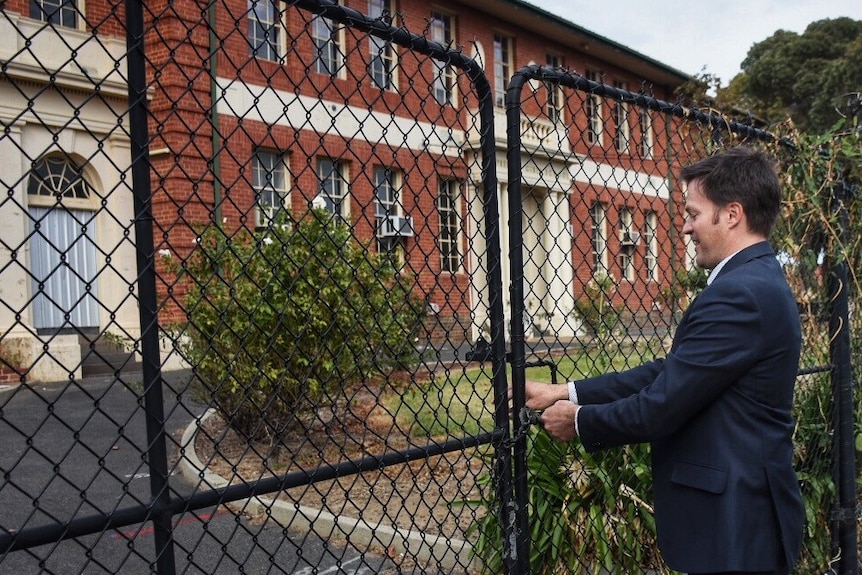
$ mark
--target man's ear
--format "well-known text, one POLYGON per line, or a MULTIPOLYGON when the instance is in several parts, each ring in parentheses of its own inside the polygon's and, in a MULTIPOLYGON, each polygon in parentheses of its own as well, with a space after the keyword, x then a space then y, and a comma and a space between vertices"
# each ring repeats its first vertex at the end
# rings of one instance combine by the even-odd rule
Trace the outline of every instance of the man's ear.
POLYGON ((731 202, 725 206, 725 211, 727 215, 727 219, 728 227, 731 228, 741 224, 745 218, 744 210, 742 204, 738 202, 731 202))

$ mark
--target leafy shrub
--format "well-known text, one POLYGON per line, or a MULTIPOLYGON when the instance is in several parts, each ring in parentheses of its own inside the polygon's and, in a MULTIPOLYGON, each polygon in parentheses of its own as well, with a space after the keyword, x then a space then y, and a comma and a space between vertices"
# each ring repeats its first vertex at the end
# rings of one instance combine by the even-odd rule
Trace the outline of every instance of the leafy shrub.
POLYGON ((298 222, 286 223, 256 234, 243 230, 229 237, 214 228, 201 235, 197 251, 185 264, 193 284, 184 302, 188 318, 186 358, 194 366, 211 402, 235 429, 251 438, 280 434, 330 391, 367 376, 372 372, 416 361, 414 336, 424 312, 424 302, 413 294, 414 279, 399 273, 388 258, 372 253, 358 243, 344 223, 323 210, 312 210, 298 222))
MULTIPOLYGON (((649 448, 645 445, 625 446, 617 450, 588 454, 579 442, 559 443, 543 431, 532 429, 528 436, 528 499, 530 522, 530 572, 538 575, 564 573, 596 573, 603 568, 614 573, 639 573, 648 568, 657 569, 656 573, 668 573, 658 555, 652 504, 649 448)), ((489 511, 473 526, 479 535, 473 551, 483 560, 484 573, 504 573, 500 544, 503 539, 491 475, 482 478, 484 493, 480 503, 489 511)))
POLYGON ((584 288, 584 295, 575 302, 575 312, 583 321, 590 334, 599 337, 606 337, 612 333, 619 323, 622 306, 613 304, 613 296, 616 289, 616 281, 613 276, 605 274, 599 274, 591 278, 584 288))

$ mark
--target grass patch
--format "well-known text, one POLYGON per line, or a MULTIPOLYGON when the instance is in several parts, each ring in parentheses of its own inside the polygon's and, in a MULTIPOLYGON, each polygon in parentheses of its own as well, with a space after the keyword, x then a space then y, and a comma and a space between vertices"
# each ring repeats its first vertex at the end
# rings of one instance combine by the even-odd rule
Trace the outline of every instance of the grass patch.
MULTIPOLYGON (((427 381, 412 382, 404 389, 392 394, 383 401, 387 410, 395 414, 398 427, 409 432, 411 436, 424 436, 438 438, 479 434, 493 430, 493 396, 491 363, 460 369, 449 369, 432 373, 427 381)), ((553 359, 558 372, 557 383, 562 384, 569 380, 578 379, 607 371, 625 369, 632 366, 636 356, 637 363, 653 357, 654 353, 641 350, 629 350, 629 354, 620 350, 612 357, 604 350, 593 349, 576 357, 562 356, 553 359)), ((546 366, 526 368, 526 378, 533 381, 552 382, 551 369, 546 366)), ((511 383, 511 368, 507 367, 507 382, 511 383)))

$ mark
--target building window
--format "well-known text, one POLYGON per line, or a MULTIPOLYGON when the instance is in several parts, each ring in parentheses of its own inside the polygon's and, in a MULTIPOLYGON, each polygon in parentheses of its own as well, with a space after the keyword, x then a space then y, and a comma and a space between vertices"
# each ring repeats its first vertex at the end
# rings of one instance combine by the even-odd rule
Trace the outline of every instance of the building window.
POLYGON ((512 38, 501 34, 494 34, 494 72, 495 106, 500 107, 505 107, 505 96, 508 85, 508 81, 512 74, 513 43, 512 38))
POLYGON ((438 186, 437 208, 439 219, 440 230, 438 244, 441 256, 441 271, 456 273, 461 267, 461 255, 458 243, 460 220, 457 207, 460 186, 457 180, 441 179, 438 186))
POLYGON ((312 24, 312 33, 315 51, 315 72, 332 76, 340 76, 344 67, 344 60, 341 37, 341 32, 334 22, 321 16, 314 16, 312 24))
POLYGON ((285 155, 275 152, 259 150, 254 153, 252 164, 253 185, 255 196, 255 227, 267 227, 278 222, 287 223, 287 204, 289 189, 289 180, 285 155))
POLYGON ((347 200, 347 166, 340 161, 322 157, 318 162, 318 174, 320 189, 320 196, 324 202, 324 208, 331 213, 346 218, 349 214, 349 204, 347 200))
MULTIPOLYGON (((615 101, 613 113, 613 117, 615 130, 615 147, 617 152, 621 154, 627 154, 629 151, 630 139, 629 112, 628 103, 620 101, 615 101)), ((627 83, 620 81, 614 81, 614 87, 623 91, 628 91, 627 83)))
MULTIPOLYGON (((432 90, 435 99, 440 105, 454 104, 456 78, 454 69, 443 62, 433 60, 435 72, 432 90)), ((433 12, 431 16, 430 28, 432 40, 445 46, 450 46, 454 45, 453 24, 453 17, 437 12, 433 12)))
POLYGON ((70 28, 78 28, 78 13, 77 2, 74 0, 30 0, 30 17, 42 21, 52 24, 70 28))
MULTIPOLYGON (((395 90, 394 76, 395 70, 395 49, 391 42, 369 35, 369 48, 370 52, 369 67, 369 74, 375 86, 382 89, 395 90)), ((368 16, 373 19, 378 19, 384 21, 388 24, 392 24, 392 11, 390 0, 369 0, 368 7, 369 11, 368 16)))
POLYGON ((248 0, 249 41, 252 57, 275 61, 279 61, 283 53, 282 45, 283 31, 281 23, 282 13, 273 0, 248 0))
MULTIPOLYGON (((50 199, 50 205, 54 205, 65 200, 90 200, 92 188, 84 177, 83 168, 79 166, 68 158, 60 156, 48 156, 37 161, 33 164, 28 181, 27 188, 28 195, 32 197, 50 199)), ((43 199, 40 204, 46 203, 43 199)))
POLYGON ((644 239, 646 250, 645 259, 645 263, 648 279, 652 281, 658 281, 658 237, 657 233, 658 227, 658 217, 655 212, 651 211, 646 213, 645 222, 644 239))
POLYGON ((400 232, 402 211, 399 195, 401 180, 401 173, 388 167, 378 167, 374 168, 375 212, 375 220, 378 252, 389 256, 393 263, 400 267, 403 263, 403 236, 400 232), (395 225, 399 225, 399 231, 394 234, 395 225))
POLYGON ((648 159, 653 157, 654 136, 653 127, 653 121, 651 111, 647 108, 641 108, 639 121, 640 125, 640 153, 642 158, 648 159))
POLYGON ((596 202, 590 207, 591 229, 591 237, 593 261, 593 270, 595 275, 608 275, 607 248, 607 233, 606 210, 603 204, 596 202))
POLYGON ((620 209, 619 220, 620 250, 618 257, 618 262, 620 269, 622 278, 630 281, 635 279, 635 274, 633 256, 635 249, 634 249, 639 239, 633 230, 633 223, 632 212, 626 208, 620 209))
MULTIPOLYGON (((546 108, 548 119, 552 122, 557 123, 562 121, 563 99, 562 91, 558 83, 547 83, 546 88, 548 92, 548 98, 546 108)), ((559 69, 563 68, 563 57, 553 54, 547 54, 546 59, 547 66, 555 69, 559 69)))
POLYGON ((397 172, 387 167, 375 167, 374 172, 375 206, 375 217, 380 218, 396 215, 400 215, 399 204, 397 195, 399 175, 397 172))
MULTIPOLYGON (((587 94, 585 103, 586 107, 586 114, 588 119, 587 134, 587 140, 590 145, 602 145, 602 134, 603 130, 602 115, 602 99, 600 95, 591 92, 587 94)), ((586 78, 594 82, 601 83, 601 77, 600 72, 589 70, 586 73, 586 78)))

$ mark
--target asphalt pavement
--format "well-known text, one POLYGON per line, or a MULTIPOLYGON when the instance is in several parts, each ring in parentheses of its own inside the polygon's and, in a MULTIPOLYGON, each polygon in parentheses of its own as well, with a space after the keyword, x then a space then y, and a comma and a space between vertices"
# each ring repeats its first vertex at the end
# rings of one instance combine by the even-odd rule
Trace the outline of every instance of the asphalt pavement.
MULTIPOLYGON (((150 480, 145 456, 147 444, 140 373, 87 378, 82 381, 26 385, 0 390, 0 533, 18 532, 144 504, 150 500, 150 480)), ((327 541, 311 533, 286 530, 273 521, 262 521, 245 513, 240 505, 204 509, 175 516, 173 526, 175 573, 217 575, 243 573, 309 575, 392 573, 411 573, 384 556, 358 551, 342 543, 327 541)), ((155 545, 152 523, 145 523, 0 555, 0 575, 58 574, 86 575, 155 573, 155 545)), ((207 409, 187 396, 187 372, 164 373, 166 425, 172 469, 179 456, 180 441, 185 429, 207 409)), ((173 495, 187 496, 197 489, 208 489, 175 471, 168 481, 173 495)))

